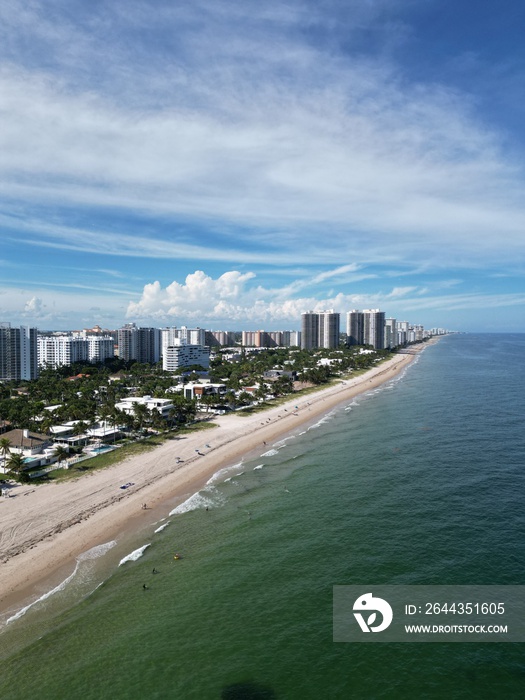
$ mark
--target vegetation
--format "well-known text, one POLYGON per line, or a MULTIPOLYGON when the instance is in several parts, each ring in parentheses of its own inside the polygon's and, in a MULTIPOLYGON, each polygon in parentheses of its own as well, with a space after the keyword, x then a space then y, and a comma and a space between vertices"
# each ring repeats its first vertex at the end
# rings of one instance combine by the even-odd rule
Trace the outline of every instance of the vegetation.
MULTIPOLYGON (((28 429, 36 433, 49 435, 51 426, 75 421, 75 431, 79 435, 102 420, 123 430, 136 439, 155 432, 173 436, 195 420, 198 412, 243 409, 247 411, 262 410, 270 400, 275 404, 299 390, 322 386, 336 379, 364 371, 391 354, 387 350, 363 353, 362 348, 342 346, 336 349, 301 350, 297 348, 278 348, 253 351, 240 347, 238 356, 232 358, 231 351, 219 350, 212 355, 208 376, 212 383, 225 384, 227 390, 221 395, 205 395, 199 401, 187 399, 177 389, 178 381, 200 380, 202 368, 192 367, 174 374, 163 370, 161 364, 151 365, 114 359, 98 365, 84 364, 42 369, 38 379, 30 382, 0 383, 0 419, 9 422, 12 428, 28 429), (166 418, 141 404, 135 404, 132 416, 120 410, 115 405, 126 396, 146 396, 171 400, 173 407, 166 418)), ((123 458, 123 450, 148 449, 155 444, 155 437, 119 449, 117 453, 110 452, 89 460, 89 470, 123 458)), ((23 458, 11 452, 9 440, 0 436, 0 458, 16 478, 23 479, 23 458)), ((54 451, 59 463, 67 459, 69 450, 59 445, 54 451)), ((49 479, 70 478, 64 469, 50 474, 49 479)), ((206 427, 198 423, 199 430, 206 427)))

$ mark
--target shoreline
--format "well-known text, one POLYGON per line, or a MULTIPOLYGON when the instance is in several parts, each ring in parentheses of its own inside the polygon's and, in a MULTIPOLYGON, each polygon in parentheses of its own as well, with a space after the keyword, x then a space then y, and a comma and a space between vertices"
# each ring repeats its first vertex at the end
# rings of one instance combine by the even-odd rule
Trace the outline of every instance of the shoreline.
POLYGON ((16 488, 16 497, 2 500, 0 511, 0 614, 19 609, 40 595, 53 576, 69 567, 73 570, 77 556, 93 547, 118 537, 131 525, 146 524, 154 516, 167 516, 159 511, 178 498, 181 504, 188 496, 199 491, 216 472, 254 453, 267 450, 270 443, 327 413, 341 404, 394 378, 430 343, 425 343, 409 353, 400 353, 359 376, 303 396, 292 398, 278 406, 246 416, 233 414, 213 417, 214 428, 169 440, 149 452, 127 458, 111 467, 59 484, 21 485, 16 488), (134 486, 122 491, 119 485, 132 481, 134 486), (142 503, 147 503, 147 510, 142 509, 142 503))

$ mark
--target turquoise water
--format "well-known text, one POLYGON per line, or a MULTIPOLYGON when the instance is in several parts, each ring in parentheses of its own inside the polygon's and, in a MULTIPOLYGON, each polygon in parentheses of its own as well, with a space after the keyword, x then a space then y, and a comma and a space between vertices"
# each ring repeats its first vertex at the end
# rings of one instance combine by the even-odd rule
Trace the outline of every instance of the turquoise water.
POLYGON ((525 696, 525 657, 522 644, 333 644, 332 639, 332 586, 338 584, 522 584, 525 571, 524 411, 525 407, 525 335, 451 335, 425 350, 401 377, 335 411, 318 423, 271 447, 266 454, 222 473, 201 492, 177 507, 166 519, 88 554, 64 587, 10 624, 1 636, 0 694, 10 700, 31 698, 54 699, 228 698, 312 700, 320 698, 520 698, 525 696), (117 565, 134 551, 134 558, 117 565))

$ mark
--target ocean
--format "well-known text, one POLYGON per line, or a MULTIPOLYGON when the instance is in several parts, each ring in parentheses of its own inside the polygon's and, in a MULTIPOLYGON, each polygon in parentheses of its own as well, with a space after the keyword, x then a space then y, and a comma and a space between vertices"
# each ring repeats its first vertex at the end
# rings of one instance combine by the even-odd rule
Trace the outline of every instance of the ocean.
POLYGON ((189 494, 184 503, 169 503, 162 518, 85 553, 56 589, 6 626, 0 634, 0 694, 3 700, 120 700, 169 699, 194 700, 444 699, 525 698, 525 652, 523 643, 444 643, 348 644, 332 642, 332 596, 334 584, 504 585, 525 583, 525 335, 456 334, 427 347, 403 373, 381 387, 360 396, 270 447, 262 455, 219 472, 199 494, 189 494))

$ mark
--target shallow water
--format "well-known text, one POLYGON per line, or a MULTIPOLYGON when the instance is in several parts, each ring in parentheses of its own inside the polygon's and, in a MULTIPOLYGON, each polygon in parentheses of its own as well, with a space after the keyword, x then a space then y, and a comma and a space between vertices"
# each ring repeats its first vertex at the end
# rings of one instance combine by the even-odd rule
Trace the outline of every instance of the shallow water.
POLYGON ((525 405, 525 335, 456 335, 427 348, 401 376, 342 407, 297 434, 268 447, 264 454, 220 472, 199 492, 166 512, 166 519, 95 552, 99 557, 83 560, 67 584, 11 623, 0 637, 3 657, 0 690, 3 698, 87 699, 92 698, 298 698, 516 698, 525 696, 525 661, 521 644, 333 644, 332 639, 332 587, 336 584, 520 584, 525 573, 524 446, 522 423, 525 405))

